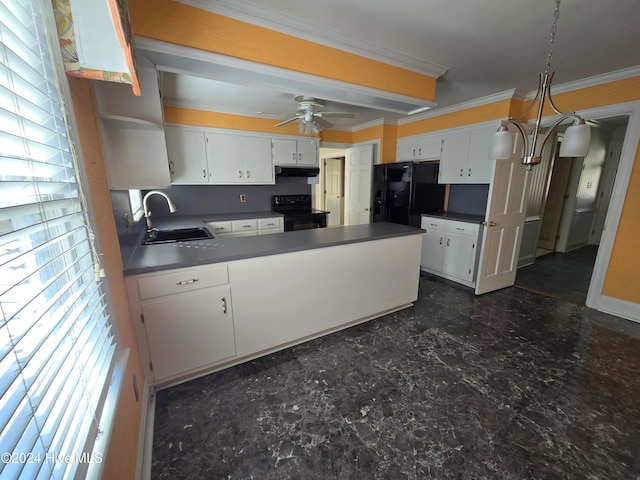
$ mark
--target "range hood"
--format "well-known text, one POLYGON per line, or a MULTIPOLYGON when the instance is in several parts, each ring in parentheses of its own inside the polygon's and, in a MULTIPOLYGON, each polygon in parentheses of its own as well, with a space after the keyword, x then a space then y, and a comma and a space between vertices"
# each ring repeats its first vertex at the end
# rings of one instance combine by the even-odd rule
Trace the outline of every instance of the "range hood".
POLYGON ((299 167, 291 166, 293 167, 275 166, 275 175, 282 177, 314 177, 318 176, 319 172, 319 167, 299 167))

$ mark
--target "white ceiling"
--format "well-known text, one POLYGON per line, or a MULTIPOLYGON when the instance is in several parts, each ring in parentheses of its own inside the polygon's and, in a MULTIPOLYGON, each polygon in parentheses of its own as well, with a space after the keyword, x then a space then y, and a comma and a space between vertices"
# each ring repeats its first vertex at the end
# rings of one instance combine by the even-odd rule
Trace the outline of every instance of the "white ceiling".
MULTIPOLYGON (((450 106, 514 89, 529 93, 537 88, 538 75, 545 67, 555 4, 553 0, 324 0, 249 0, 241 2, 230 0, 179 0, 186 3, 356 53, 421 72, 439 75, 436 90, 436 109, 450 106)), ((640 65, 640 0, 562 0, 552 60, 557 85, 640 65)), ((205 78, 188 75, 190 69, 180 67, 163 73, 163 95, 165 103, 254 116, 259 111, 284 112, 272 118, 284 119, 295 112, 294 94, 318 96, 318 92, 299 91, 306 84, 283 78, 277 84, 263 85, 256 81, 218 77, 213 73, 204 74, 197 68, 192 71, 205 78)), ((380 118, 391 121, 403 118, 406 114, 390 113, 386 107, 373 109, 354 106, 371 103, 342 100, 350 96, 332 95, 328 90, 325 97, 343 102, 329 102, 324 110, 355 111, 361 114, 356 120, 330 119, 336 128, 346 129, 380 118)))

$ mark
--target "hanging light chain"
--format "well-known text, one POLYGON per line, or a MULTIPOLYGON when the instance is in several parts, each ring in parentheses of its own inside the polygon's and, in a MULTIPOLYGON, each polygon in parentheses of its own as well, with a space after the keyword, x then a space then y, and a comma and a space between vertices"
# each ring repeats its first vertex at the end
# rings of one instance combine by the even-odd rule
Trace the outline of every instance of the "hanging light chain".
POLYGON ((554 13, 554 19, 551 28, 550 42, 549 49, 546 66, 546 71, 550 71, 555 36, 557 28, 557 21, 559 17, 560 0, 556 0, 556 7, 554 13))

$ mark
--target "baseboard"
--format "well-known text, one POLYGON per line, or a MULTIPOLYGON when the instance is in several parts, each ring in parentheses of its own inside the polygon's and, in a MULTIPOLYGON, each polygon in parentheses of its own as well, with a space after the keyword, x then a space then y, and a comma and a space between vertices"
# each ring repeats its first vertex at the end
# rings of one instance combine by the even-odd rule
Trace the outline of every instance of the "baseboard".
POLYGON ((155 389, 146 382, 143 390, 142 405, 142 415, 139 432, 137 461, 135 478, 138 480, 151 480, 151 462, 154 424, 155 410, 155 389))
POLYGON ((610 297, 604 296, 601 296, 595 309, 599 311, 617 316, 640 323, 640 304, 639 304, 610 297))

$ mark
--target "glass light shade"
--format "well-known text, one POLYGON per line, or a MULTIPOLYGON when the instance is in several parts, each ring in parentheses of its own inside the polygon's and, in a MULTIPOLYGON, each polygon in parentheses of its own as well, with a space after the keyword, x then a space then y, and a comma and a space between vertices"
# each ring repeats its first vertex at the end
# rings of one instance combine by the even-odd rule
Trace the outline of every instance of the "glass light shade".
POLYGON ((578 157, 585 156, 588 152, 590 141, 590 126, 583 123, 581 124, 569 126, 566 130, 561 145, 559 155, 561 157, 578 157))
POLYGON ((493 159, 509 159, 513 151, 514 140, 513 133, 505 129, 496 131, 493 136, 490 148, 489 157, 493 159))

